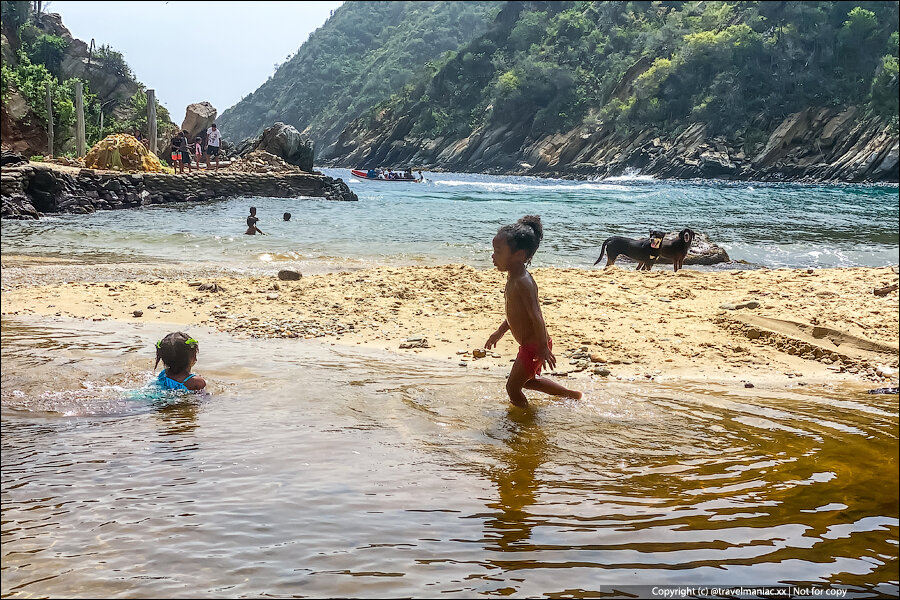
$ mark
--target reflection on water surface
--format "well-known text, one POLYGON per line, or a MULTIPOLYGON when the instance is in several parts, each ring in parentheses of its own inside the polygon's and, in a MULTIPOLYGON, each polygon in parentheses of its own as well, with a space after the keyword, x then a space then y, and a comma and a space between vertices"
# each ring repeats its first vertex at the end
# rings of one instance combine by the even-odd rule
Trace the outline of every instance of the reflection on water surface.
POLYGON ((897 397, 827 389, 737 393, 727 388, 591 382, 584 401, 540 400, 525 412, 506 405, 502 375, 469 375, 439 363, 295 340, 236 340, 201 330, 198 371, 210 381, 210 394, 161 402, 128 395, 152 375, 152 342, 165 333, 150 325, 3 320, 2 593, 5 597, 425 596, 518 596, 589 597, 633 583, 731 585, 788 583, 845 586, 859 594, 897 594, 897 397))

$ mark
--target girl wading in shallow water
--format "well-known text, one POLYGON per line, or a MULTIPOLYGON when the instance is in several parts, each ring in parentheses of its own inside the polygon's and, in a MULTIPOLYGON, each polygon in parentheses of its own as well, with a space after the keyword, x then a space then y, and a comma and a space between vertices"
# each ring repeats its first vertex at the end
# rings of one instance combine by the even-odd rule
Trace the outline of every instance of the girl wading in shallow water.
POLYGON ((196 340, 181 332, 172 332, 156 343, 156 364, 154 368, 162 361, 165 367, 158 375, 157 384, 164 389, 187 391, 194 391, 203 389, 206 385, 205 379, 190 373, 191 368, 196 364, 199 345, 196 340))
POLYGON ((521 346, 507 381, 506 388, 512 404, 522 407, 529 405, 522 388, 575 399, 583 397, 581 392, 569 389, 540 375, 542 367, 545 363, 549 369, 555 368, 556 360, 552 352, 552 341, 547 333, 538 299, 537 286, 527 269, 543 237, 542 227, 539 215, 522 217, 517 223, 501 227, 492 242, 494 250, 492 260, 497 269, 508 274, 505 292, 506 319, 488 339, 485 345, 487 349, 494 347, 506 331, 510 331, 521 346))

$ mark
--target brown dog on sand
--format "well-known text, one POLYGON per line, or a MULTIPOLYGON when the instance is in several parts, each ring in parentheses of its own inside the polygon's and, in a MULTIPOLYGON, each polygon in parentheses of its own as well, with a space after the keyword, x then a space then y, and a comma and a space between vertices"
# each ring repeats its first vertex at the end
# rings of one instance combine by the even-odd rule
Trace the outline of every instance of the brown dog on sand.
POLYGON ((672 260, 674 271, 677 272, 683 265, 691 245, 697 234, 689 228, 686 228, 681 231, 676 239, 670 240, 663 240, 660 246, 659 253, 660 256, 672 260))
POLYGON ((662 231, 651 230, 649 238, 634 239, 617 236, 611 237, 604 241, 601 249, 601 253, 594 265, 598 264, 606 253, 608 260, 606 268, 614 265, 616 258, 623 254, 638 262, 637 270, 649 270, 658 258, 660 245, 665 235, 662 231))

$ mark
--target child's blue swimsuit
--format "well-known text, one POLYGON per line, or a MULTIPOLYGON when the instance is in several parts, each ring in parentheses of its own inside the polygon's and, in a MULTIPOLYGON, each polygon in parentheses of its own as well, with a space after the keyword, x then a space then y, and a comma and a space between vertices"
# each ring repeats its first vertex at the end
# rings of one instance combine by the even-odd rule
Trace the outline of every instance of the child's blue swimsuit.
POLYGON ((164 389, 184 391, 191 391, 186 387, 185 382, 194 377, 194 374, 190 374, 183 382, 176 381, 168 377, 165 369, 159 373, 157 380, 157 384, 164 389))

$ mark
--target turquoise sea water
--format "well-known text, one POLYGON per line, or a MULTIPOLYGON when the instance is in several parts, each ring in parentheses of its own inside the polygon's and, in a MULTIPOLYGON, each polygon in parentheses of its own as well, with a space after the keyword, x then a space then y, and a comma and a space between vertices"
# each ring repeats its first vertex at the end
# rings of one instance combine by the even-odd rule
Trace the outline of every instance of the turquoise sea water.
POLYGON ((689 226, 727 249, 732 259, 770 267, 881 266, 898 263, 898 188, 894 186, 836 186, 703 181, 677 182, 635 177, 594 182, 446 173, 430 174, 425 184, 366 182, 351 177, 346 169, 325 169, 328 175, 344 178, 361 199, 358 203, 336 203, 318 199, 238 198, 222 201, 49 217, 36 222, 2 222, 3 253, 75 258, 87 262, 199 261, 247 268, 271 261, 328 260, 358 265, 464 263, 481 268, 490 268, 490 241, 497 228, 526 214, 540 214, 545 224, 545 240, 535 259, 535 266, 592 267, 603 240, 612 235, 645 236, 650 228, 676 231, 689 226), (250 205, 257 206, 265 236, 244 236, 245 220, 250 205), (281 221, 286 210, 294 215, 290 222, 281 221))

